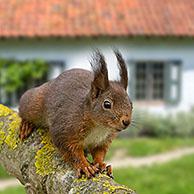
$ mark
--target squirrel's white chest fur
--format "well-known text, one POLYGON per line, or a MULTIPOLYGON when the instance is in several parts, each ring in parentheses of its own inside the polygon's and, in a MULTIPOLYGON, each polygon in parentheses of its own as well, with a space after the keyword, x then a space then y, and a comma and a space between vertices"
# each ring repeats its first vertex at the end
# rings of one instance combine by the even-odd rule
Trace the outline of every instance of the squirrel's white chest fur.
POLYGON ((109 128, 105 128, 105 127, 101 125, 97 125, 96 127, 92 129, 90 133, 88 134, 84 140, 84 145, 83 143, 84 148, 93 147, 94 147, 103 143, 111 132, 111 129, 109 128))

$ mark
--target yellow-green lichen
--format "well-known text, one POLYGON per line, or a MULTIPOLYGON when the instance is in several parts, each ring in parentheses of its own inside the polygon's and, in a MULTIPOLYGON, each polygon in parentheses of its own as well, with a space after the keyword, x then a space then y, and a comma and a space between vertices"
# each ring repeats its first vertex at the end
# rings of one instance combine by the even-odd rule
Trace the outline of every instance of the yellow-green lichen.
MULTIPOLYGON (((78 179, 74 179, 74 182, 77 183, 86 182, 88 179, 82 176, 82 177, 78 179)), ((94 179, 93 177, 92 180, 94 179)))
POLYGON ((4 124, 4 122, 0 121, 0 131, 1 131, 4 124))
MULTIPOLYGON (((117 184, 112 184, 110 180, 108 179, 107 175, 103 174, 100 173, 97 177, 94 177, 91 179, 93 183, 96 182, 98 186, 99 187, 101 188, 102 186, 102 190, 106 190, 104 192, 100 192, 96 191, 95 192, 96 193, 101 193, 105 194, 114 193, 119 193, 120 191, 128 193, 133 193, 133 190, 130 189, 125 186, 117 184)), ((80 186, 76 187, 76 191, 74 192, 81 193, 81 191, 87 187, 87 183, 84 183, 88 181, 88 179, 87 178, 83 178, 79 179, 75 179, 74 182, 80 186)), ((93 192, 91 191, 89 192, 93 193, 95 193, 93 192)))
MULTIPOLYGON (((9 121, 8 128, 6 125, 5 130, 2 129, 4 124, 3 122, 0 122, 0 146, 5 143, 9 146, 10 149, 15 149, 20 141, 19 136, 19 127, 21 122, 21 118, 18 116, 19 115, 7 107, 1 104, 0 105, 0 117, 6 117, 9 121)), ((53 163, 53 157, 55 149, 50 139, 48 134, 43 131, 39 129, 39 133, 40 133, 42 139, 41 144, 43 144, 43 147, 39 150, 37 151, 36 156, 36 160, 35 165, 37 170, 36 172, 41 175, 46 175, 51 173, 55 171, 55 166, 53 163)))
MULTIPOLYGON (((4 122, 0 121, 0 150, 1 148, 2 143, 3 144, 6 137, 6 135, 4 131, 3 130, 4 122)), ((4 107, 4 106, 0 104, 0 117, 4 116, 5 114, 6 116, 6 107, 4 107)))
MULTIPOLYGON (((5 132, 4 132, 0 130, 0 146, 3 144, 5 139, 5 132)), ((0 147, 0 148, 1 148, 2 147, 0 147)))
POLYGON ((6 137, 5 142, 11 149, 15 149, 20 141, 19 137, 19 133, 18 132, 21 121, 20 117, 15 113, 12 113, 9 118, 9 119, 11 122, 9 123, 8 134, 6 137))
POLYGON ((4 124, 2 121, 3 124, 0 124, 0 145, 3 145, 1 144, 6 143, 10 149, 15 149, 20 140, 18 131, 20 124, 21 120, 19 116, 17 114, 7 107, 1 104, 0 105, 0 117, 9 117, 7 118, 9 121, 8 128, 5 130, 2 129, 4 124))
POLYGON ((7 116, 13 112, 12 110, 5 106, 1 104, 0 105, 0 117, 4 117, 7 116))
POLYGON ((48 132, 44 132, 40 129, 38 130, 40 134, 42 139, 41 144, 43 144, 43 147, 39 150, 37 152, 35 158, 36 159, 35 163, 36 169, 36 173, 41 175, 44 176, 53 173, 55 171, 56 167, 53 161, 54 156, 55 152, 55 149, 53 144, 52 143, 49 135, 48 132))
MULTIPOLYGON (((129 190, 130 189, 125 186, 121 185, 111 185, 109 181, 105 181, 103 184, 103 186, 107 188, 108 190, 108 192, 113 193, 117 192, 115 191, 118 190, 127 190, 125 189, 129 190)), ((132 189, 131 192, 132 193, 133 193, 132 189)))

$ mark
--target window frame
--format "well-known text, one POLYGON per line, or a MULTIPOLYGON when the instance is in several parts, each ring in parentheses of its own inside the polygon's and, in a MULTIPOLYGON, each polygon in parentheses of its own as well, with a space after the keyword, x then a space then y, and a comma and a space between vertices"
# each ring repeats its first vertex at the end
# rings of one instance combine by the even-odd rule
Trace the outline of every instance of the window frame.
POLYGON ((141 104, 146 104, 149 102, 150 106, 151 105, 168 104, 175 105, 180 102, 181 98, 181 90, 182 70, 182 61, 179 59, 175 60, 160 60, 142 59, 140 60, 128 60, 129 72, 129 89, 130 95, 133 101, 137 102, 141 104), (153 100, 155 99, 149 100, 148 99, 142 100, 137 100, 136 97, 136 75, 137 63, 142 63, 163 63, 164 65, 164 96, 163 100, 153 100), (171 71, 171 69, 173 65, 179 66, 178 67, 178 78, 176 81, 171 79, 170 75, 171 71), (175 85, 177 89, 177 94, 175 99, 172 99, 170 95, 171 93, 171 86, 174 85, 175 85))

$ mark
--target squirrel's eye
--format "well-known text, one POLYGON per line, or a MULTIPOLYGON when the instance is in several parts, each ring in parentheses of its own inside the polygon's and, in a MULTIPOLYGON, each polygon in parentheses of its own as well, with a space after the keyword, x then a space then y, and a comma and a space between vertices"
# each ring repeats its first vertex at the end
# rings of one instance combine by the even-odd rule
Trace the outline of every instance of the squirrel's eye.
POLYGON ((111 102, 107 100, 105 100, 104 103, 104 108, 107 109, 111 109, 111 102))

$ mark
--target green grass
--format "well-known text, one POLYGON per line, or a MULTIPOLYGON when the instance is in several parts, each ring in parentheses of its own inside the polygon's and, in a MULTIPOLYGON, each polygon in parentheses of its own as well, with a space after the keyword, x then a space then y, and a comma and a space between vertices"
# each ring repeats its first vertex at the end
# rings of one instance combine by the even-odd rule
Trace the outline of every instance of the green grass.
POLYGON ((109 159, 114 156, 116 150, 121 149, 125 150, 127 155, 129 156, 138 157, 146 156, 150 155, 157 154, 175 149, 184 147, 189 146, 194 146, 194 138, 161 138, 163 139, 157 138, 129 138, 123 139, 125 138, 121 139, 115 139, 112 144, 109 151, 108 151, 106 159, 109 159))
POLYGON ((10 176, 2 166, 0 166, 0 179, 3 179, 11 177, 10 176))
POLYGON ((177 194, 189 194, 194 193, 194 167, 193 163, 194 159, 194 155, 191 155, 165 164, 159 165, 155 165, 151 167, 147 167, 133 168, 132 167, 120 169, 115 169, 114 174, 115 180, 119 183, 124 184, 136 190, 140 194, 177 194))
POLYGON ((26 193, 23 187, 19 186, 20 187, 14 187, 6 189, 2 191, 0 191, 0 194, 26 194, 26 193))

